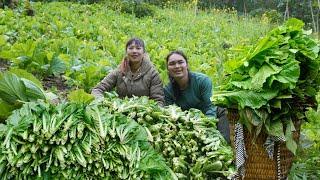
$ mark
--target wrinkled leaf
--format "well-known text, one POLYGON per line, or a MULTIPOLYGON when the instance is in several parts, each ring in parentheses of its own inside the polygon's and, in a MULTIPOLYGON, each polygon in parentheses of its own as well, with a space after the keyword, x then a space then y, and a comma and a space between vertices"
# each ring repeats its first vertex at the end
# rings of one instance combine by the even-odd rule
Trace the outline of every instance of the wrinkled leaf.
POLYGON ((66 70, 66 65, 62 60, 55 56, 54 56, 51 61, 50 64, 48 71, 50 75, 51 74, 52 74, 56 76, 65 72, 66 70))
POLYGON ((283 130, 283 125, 281 121, 279 120, 274 121, 270 122, 270 126, 268 132, 269 135, 280 137, 285 137, 283 130))
POLYGON ((94 96, 85 92, 83 89, 77 89, 79 90, 75 90, 69 93, 68 98, 70 102, 78 103, 82 103, 87 104, 93 101, 94 100, 94 96))
POLYGON ((232 104, 238 104, 240 108, 249 107, 256 109, 262 107, 262 106, 267 104, 270 99, 275 98, 278 93, 278 91, 276 90, 269 90, 265 92, 256 92, 247 90, 244 90, 240 91, 227 91, 215 92, 214 96, 213 94, 213 99, 215 102, 215 97, 221 98, 222 97, 226 98, 232 104))

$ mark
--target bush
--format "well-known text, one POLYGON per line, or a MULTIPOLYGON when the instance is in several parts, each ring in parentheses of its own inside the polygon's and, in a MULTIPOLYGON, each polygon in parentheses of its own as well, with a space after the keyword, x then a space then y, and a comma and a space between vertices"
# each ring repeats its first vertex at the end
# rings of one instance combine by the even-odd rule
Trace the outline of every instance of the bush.
POLYGON ((281 14, 282 13, 280 13, 276 10, 269 10, 265 11, 262 15, 262 17, 264 17, 268 19, 269 21, 269 22, 273 23, 277 23, 281 22, 283 18, 281 14))
POLYGON ((132 14, 133 14, 137 17, 140 18, 147 16, 153 16, 155 11, 153 6, 152 5, 139 1, 136 0, 132 1, 124 1, 121 5, 121 12, 132 14))

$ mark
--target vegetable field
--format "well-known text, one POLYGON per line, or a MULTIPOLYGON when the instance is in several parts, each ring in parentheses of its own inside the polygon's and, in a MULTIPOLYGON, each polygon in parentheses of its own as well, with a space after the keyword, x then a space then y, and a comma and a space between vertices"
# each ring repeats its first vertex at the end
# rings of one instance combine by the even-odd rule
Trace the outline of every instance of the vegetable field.
POLYGON ((84 89, 88 92, 101 78, 121 61, 125 50, 124 46, 127 40, 134 36, 141 37, 146 43, 147 51, 150 55, 153 63, 157 66, 163 80, 167 83, 167 76, 164 58, 171 50, 182 49, 190 56, 191 69, 207 73, 215 79, 219 79, 216 73, 219 65, 228 57, 225 51, 227 47, 249 44, 268 31, 270 26, 257 20, 238 17, 234 12, 229 13, 216 11, 209 13, 201 12, 196 16, 189 10, 174 11, 169 9, 158 9, 153 17, 137 18, 129 14, 125 14, 112 10, 109 6, 97 4, 89 5, 83 5, 71 3, 50 3, 46 4, 36 3, 34 7, 37 13, 32 17, 10 10, 1 10, 1 18, 0 57, 4 60, 10 60, 13 67, 21 68, 35 74, 40 80, 50 76, 56 76, 63 73, 68 85, 84 89), (247 29, 251 29, 252 33, 247 33, 247 29))
POLYGON ((108 72, 117 67, 125 54, 125 42, 132 37, 139 37, 145 41, 148 54, 159 72, 165 85, 168 81, 165 57, 172 50, 182 50, 188 55, 190 70, 207 74, 213 82, 213 103, 230 108, 238 108, 244 125, 256 135, 264 131, 268 134, 286 139, 286 146, 297 155, 288 179, 318 179, 320 175, 320 160, 318 156, 320 141, 316 138, 320 136, 319 91, 319 42, 311 36, 312 32, 303 29, 303 22, 293 18, 283 25, 272 24, 267 20, 240 16, 233 9, 197 11, 190 4, 173 8, 160 8, 152 6, 153 15, 139 17, 129 12, 125 13, 120 5, 109 3, 83 4, 67 2, 53 2, 47 3, 31 2, 35 14, 29 17, 21 8, 12 9, 6 8, 0 10, 0 179, 205 179, 230 178, 236 172, 234 152, 226 142, 216 128, 217 119, 204 116, 200 111, 193 109, 184 112, 176 106, 160 107, 154 102, 145 97, 120 99, 112 92, 106 93, 104 101, 96 100, 89 94, 92 87, 96 85, 108 72), (294 117, 303 120, 300 143, 296 143, 292 138, 294 117))

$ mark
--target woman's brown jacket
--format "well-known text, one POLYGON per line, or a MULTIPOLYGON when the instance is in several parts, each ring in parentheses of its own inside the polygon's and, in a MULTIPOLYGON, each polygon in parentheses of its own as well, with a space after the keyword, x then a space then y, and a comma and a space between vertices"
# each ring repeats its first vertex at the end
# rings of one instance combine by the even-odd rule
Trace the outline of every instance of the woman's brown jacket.
MULTIPOLYGON (((116 69, 110 72, 98 85, 93 88, 91 93, 97 98, 103 97, 103 91, 111 91, 115 86, 117 94, 121 97, 143 96, 147 96, 151 99, 153 99, 158 102, 159 105, 164 105, 164 96, 163 85, 158 72, 147 56, 145 56, 142 62, 140 69, 136 73, 132 73, 129 66, 120 66, 116 69)), ((126 62, 123 60, 122 65, 126 62)))

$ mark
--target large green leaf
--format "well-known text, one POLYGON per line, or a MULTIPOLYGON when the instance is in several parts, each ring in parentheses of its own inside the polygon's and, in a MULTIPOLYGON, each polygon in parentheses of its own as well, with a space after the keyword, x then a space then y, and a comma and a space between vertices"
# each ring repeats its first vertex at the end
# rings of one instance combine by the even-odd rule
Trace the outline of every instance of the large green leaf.
POLYGON ((282 66, 282 69, 279 74, 276 74, 268 79, 268 81, 269 87, 278 88, 272 85, 275 80, 285 85, 291 89, 292 89, 295 87, 299 77, 300 73, 300 69, 299 62, 294 60, 290 60, 288 63, 282 66))
POLYGON ((279 73, 279 72, 283 69, 275 65, 272 65, 265 63, 257 72, 253 77, 245 81, 235 81, 231 83, 239 88, 254 90, 261 90, 268 77, 269 77, 272 75, 279 73))
POLYGON ((0 98, 10 104, 14 104, 17 100, 26 101, 28 100, 26 94, 25 95, 26 89, 24 82, 14 74, 10 73, 5 73, 0 75, 0 98))
POLYGON ((37 85, 38 87, 43 88, 41 82, 34 76, 30 73, 25 70, 21 69, 14 68, 10 68, 10 70, 9 71, 13 73, 19 77, 22 78, 27 79, 31 81, 37 85))
MULTIPOLYGON (((37 42, 31 39, 30 39, 23 43, 15 43, 12 48, 12 54, 18 59, 12 59, 14 60, 19 60, 19 57, 25 56, 30 57, 32 57, 35 49, 36 49, 37 43, 37 42)), ((17 61, 18 65, 20 63, 17 61)))
POLYGON ((318 57, 319 53, 319 47, 317 43, 311 40, 307 39, 306 42, 307 44, 300 45, 300 47, 310 46, 310 47, 302 49, 303 50, 299 51, 307 57, 311 59, 316 59, 318 57))
POLYGON ((292 30, 296 30, 301 31, 301 30, 304 26, 305 25, 304 22, 298 19, 294 18, 292 18, 288 19, 285 23, 286 27, 287 27, 292 30))
POLYGON ((23 78, 20 78, 14 74, 9 72, 5 72, 7 73, 1 74, 0 81, 0 98, 6 102, 10 104, 14 104, 18 101, 28 102, 29 101, 34 101, 38 99, 45 99, 45 96, 43 90, 31 81, 23 78))
POLYGON ((294 48, 298 50, 305 56, 313 60, 317 58, 319 54, 319 46, 317 42, 313 39, 312 40, 309 36, 303 35, 301 35, 292 40, 291 41, 290 46, 291 44, 291 48, 294 48))
POLYGON ((0 98, 0 122, 8 117, 15 108, 14 106, 7 103, 0 98))
POLYGON ((247 90, 252 89, 252 78, 248 78, 248 79, 240 81, 234 81, 230 83, 238 88, 246 89, 247 90))
POLYGON ((283 125, 281 121, 282 120, 278 120, 274 121, 271 121, 269 125, 269 128, 267 128, 268 134, 273 136, 282 137, 284 138, 285 136, 283 130, 283 125))
POLYGON ((266 82, 267 78, 271 76, 271 75, 278 74, 282 69, 282 68, 275 65, 269 64, 264 64, 255 75, 252 79, 252 89, 253 89, 257 90, 262 89, 264 83, 266 82))
POLYGON ((75 90, 69 93, 68 98, 70 102, 78 103, 82 103, 86 104, 89 103, 94 100, 94 96, 85 92, 83 89, 77 89, 79 90, 75 90))
POLYGON ((218 102, 220 98, 224 98, 228 99, 229 103, 232 104, 236 104, 242 109, 246 107, 250 107, 254 109, 257 109, 267 104, 269 100, 276 97, 278 93, 278 90, 270 90, 261 92, 257 92, 248 90, 242 90, 238 91, 224 91, 216 92, 213 96, 213 101, 217 100, 218 102))
POLYGON ((254 132, 254 137, 256 138, 260 133, 262 129, 263 125, 269 116, 269 114, 263 109, 256 109, 247 108, 239 110, 239 114, 240 118, 239 119, 242 124, 244 124, 251 134, 252 133, 254 132), (253 127, 256 127, 254 130, 253 127))
POLYGON ((259 54, 264 52, 262 51, 265 51, 270 48, 277 45, 279 40, 278 38, 273 37, 269 35, 266 36, 258 42, 259 43, 255 46, 254 50, 250 53, 249 54, 246 58, 249 62, 252 58, 252 60, 258 60, 260 59, 255 59, 255 56, 259 55, 259 54))
POLYGON ((51 61, 50 64, 48 71, 49 74, 52 74, 56 76, 65 72, 66 70, 66 65, 59 57, 55 56, 54 56, 51 61))
POLYGON ((271 35, 268 35, 262 39, 258 42, 258 45, 253 48, 252 49, 245 52, 243 52, 243 55, 239 57, 225 62, 224 65, 226 72, 232 72, 237 69, 243 66, 248 67, 246 66, 252 65, 256 63, 257 60, 261 65, 265 59, 265 51, 266 51, 270 48, 277 45, 278 41, 278 39, 270 36, 271 35))
POLYGON ((293 132, 296 131, 296 130, 292 121, 290 119, 287 124, 285 133, 286 141, 286 146, 295 156, 297 148, 297 143, 294 141, 293 136, 293 132))
POLYGON ((28 101, 36 101, 38 99, 46 99, 45 96, 45 94, 43 90, 31 81, 27 79, 21 78, 21 79, 23 82, 26 88, 26 91, 25 92, 28 99, 28 101))

